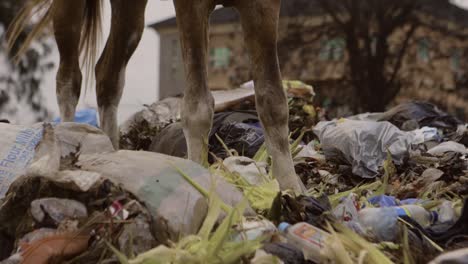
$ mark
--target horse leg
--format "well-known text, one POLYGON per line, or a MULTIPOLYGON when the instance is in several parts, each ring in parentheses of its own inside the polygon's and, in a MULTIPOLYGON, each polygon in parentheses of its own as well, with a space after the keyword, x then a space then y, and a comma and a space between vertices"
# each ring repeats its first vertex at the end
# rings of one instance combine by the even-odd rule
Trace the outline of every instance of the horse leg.
POLYGON ((246 44, 250 54, 255 87, 257 109, 260 119, 265 131, 265 138, 267 149, 272 159, 272 169, 273 174, 277 179, 282 190, 291 189, 297 192, 303 191, 304 186, 295 173, 288 140, 288 112, 287 99, 282 84, 277 53, 277 33, 280 4, 280 0, 244 0, 239 2, 236 6, 240 13, 242 25, 244 32, 246 44))
POLYGON ((182 113, 182 121, 184 134, 187 142, 188 154, 189 159, 202 164, 206 163, 208 158, 208 137, 212 124, 214 105, 214 100, 207 86, 207 71, 206 58, 208 46, 208 31, 209 15, 215 7, 213 1, 196 1, 174 0, 183 56, 187 85, 185 89, 182 113))
POLYGON ((125 0, 111 0, 111 5, 112 13, 110 34, 103 52, 97 63, 95 71, 97 84, 96 89, 100 120, 102 129, 110 138, 115 148, 118 149, 119 145, 119 134, 117 116, 119 103, 122 95, 125 82, 126 67, 130 59, 138 45, 144 29, 144 16, 147 0, 135 0, 131 1, 125 0))
POLYGON ((81 34, 82 23, 86 2, 85 0, 76 0, 72 1, 66 0, 54 0, 53 22, 54 34, 57 44, 60 56, 60 61, 56 79, 56 92, 61 118, 63 122, 73 122, 76 108, 80 95, 82 76, 79 63, 79 46, 81 34))

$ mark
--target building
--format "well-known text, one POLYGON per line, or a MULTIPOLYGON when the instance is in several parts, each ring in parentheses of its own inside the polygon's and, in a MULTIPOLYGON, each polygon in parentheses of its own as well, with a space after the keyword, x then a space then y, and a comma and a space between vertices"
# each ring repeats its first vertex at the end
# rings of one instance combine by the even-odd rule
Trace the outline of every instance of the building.
MULTIPOLYGON (((421 14, 426 22, 417 28, 410 40, 408 50, 402 60, 400 71, 406 81, 395 101, 398 102, 408 97, 432 101, 453 112, 468 116, 467 104, 468 100, 467 64, 468 48, 468 11, 459 8, 445 1, 429 0, 421 14)), ((346 41, 340 36, 323 36, 314 40, 307 40, 308 34, 328 21, 327 16, 320 8, 297 8, 302 0, 282 1, 279 45, 281 66, 284 79, 299 79, 315 86, 320 101, 333 101, 338 105, 345 105, 348 91, 346 81, 348 57, 346 53, 346 41), (301 17, 300 32, 301 36, 300 41, 290 43, 283 41, 291 36, 290 26, 293 20, 301 17)), ((209 88, 213 90, 234 88, 240 84, 251 79, 248 56, 243 43, 243 36, 237 12, 231 8, 222 8, 214 11, 211 17, 208 83, 209 88)), ((160 34, 161 43, 160 62, 160 97, 162 98, 182 93, 185 86, 185 80, 176 22, 175 17, 150 26, 160 34)), ((405 29, 403 28, 391 36, 388 42, 400 42, 405 29)))

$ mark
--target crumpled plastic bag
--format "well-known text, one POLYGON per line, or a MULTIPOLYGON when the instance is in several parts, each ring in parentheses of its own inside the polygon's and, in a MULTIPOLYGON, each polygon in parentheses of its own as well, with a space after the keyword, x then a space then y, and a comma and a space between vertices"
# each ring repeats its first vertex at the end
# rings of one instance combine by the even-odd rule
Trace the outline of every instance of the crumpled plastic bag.
POLYGON ((398 105, 383 113, 379 120, 380 121, 388 121, 400 128, 403 128, 405 123, 409 121, 416 121, 419 127, 427 126, 432 127, 447 129, 455 131, 458 125, 463 124, 459 119, 444 112, 439 109, 434 105, 426 102, 406 102, 398 105))
MULTIPOLYGON (((264 133, 260 126, 258 118, 255 112, 249 111, 230 111, 215 114, 212 128, 209 135, 209 151, 218 157, 223 159, 231 155, 225 150, 225 145, 230 150, 235 150, 241 155, 252 158, 264 142, 264 133), (220 137, 224 144, 219 141, 216 135, 220 137)), ((187 148, 182 126, 180 122, 176 122, 167 126, 158 133, 154 138, 149 150, 150 151, 161 153, 178 157, 186 157, 187 152, 187 148)), ((213 161, 211 155, 209 161, 213 161)))
POLYGON ((154 223, 152 227, 158 241, 165 242, 169 240, 176 241, 183 236, 196 233, 200 227, 206 215, 208 207, 207 200, 203 195, 184 179, 180 171, 186 174, 195 182, 207 191, 214 190, 227 205, 236 205, 244 198, 241 192, 221 178, 212 176, 207 169, 191 161, 156 153, 141 151, 131 151, 121 150, 116 152, 80 156, 77 164, 82 170, 96 172, 102 175, 102 179, 107 179, 134 195, 145 204, 152 216, 154 223))
POLYGON ((428 153, 434 156, 442 156, 447 152, 453 152, 463 154, 468 154, 468 148, 467 148, 463 145, 452 141, 448 141, 440 144, 428 150, 427 153, 428 153))
POLYGON ((2 135, 0 139, 0 199, 4 196, 12 182, 18 177, 24 174, 52 174, 59 170, 60 162, 60 158, 67 156, 79 150, 81 154, 87 154, 113 151, 114 149, 110 140, 101 130, 86 124, 66 123, 58 124, 54 126, 46 123, 39 123, 29 126, 23 126, 0 123, 0 131, 2 135))
POLYGON ((414 133, 402 131, 395 126, 388 122, 356 121, 358 120, 339 119, 341 120, 319 122, 314 128, 313 131, 319 138, 322 148, 327 159, 343 159, 353 166, 352 170, 354 174, 366 178, 372 178, 376 177, 387 155, 387 150, 389 150, 395 163, 401 163, 408 154, 408 147, 415 141, 416 137, 414 133))
POLYGON ((463 248, 456 250, 447 252, 443 254, 442 254, 430 262, 428 263, 431 264, 462 264, 467 262, 468 260, 468 248, 463 248))
MULTIPOLYGON (((233 149, 237 151, 239 155, 245 156, 250 158, 254 157, 257 152, 264 143, 264 137, 263 130, 259 127, 250 124, 242 123, 232 123, 228 124, 223 124, 216 133, 221 138, 223 142, 229 149, 233 149)), ((218 140, 216 137, 210 137, 210 151, 214 153, 218 158, 224 159, 229 156, 229 155, 224 147, 218 140)))
MULTIPOLYGON (((96 110, 92 108, 87 108, 76 111, 74 121, 75 123, 86 124, 90 125, 94 127, 99 127, 98 122, 98 114, 96 110)), ((54 123, 61 123, 61 119, 62 118, 58 117, 54 119, 54 123)))
POLYGON ((174 97, 172 98, 168 98, 154 103, 142 110, 136 113, 121 125, 119 129, 121 134, 120 145, 122 149, 135 150, 148 150, 154 136, 155 136, 166 126, 181 119, 181 114, 182 98, 178 97, 174 97))
MULTIPOLYGON (((113 186, 134 196, 148 209, 152 220, 151 230, 159 242, 175 241, 184 236, 195 233, 199 230, 208 210, 208 199, 186 180, 182 174, 186 174, 191 180, 208 192, 212 191, 218 193, 223 202, 228 206, 234 206, 241 202, 244 198, 241 192, 222 178, 211 175, 209 171, 198 164, 191 161, 155 153, 140 151, 123 151, 81 155, 75 163, 75 169, 60 171, 43 175, 35 173, 28 177, 18 177, 7 194, 7 205, 0 206, 0 220, 11 216, 11 208, 18 206, 18 199, 24 202, 29 199, 38 199, 37 195, 44 195, 35 192, 47 191, 46 182, 53 187, 56 193, 83 193, 75 197, 88 197, 93 199, 94 195, 113 186), (39 182, 42 189, 32 191, 35 195, 26 190, 39 182)), ((9 222, 2 220, 5 225, 0 227, 9 230, 15 230, 16 221, 9 222)), ((249 207, 246 215, 253 215, 253 211, 249 207)), ((19 212, 15 217, 19 216, 25 212, 19 212)), ((46 197, 51 197, 47 192, 46 197)))
POLYGON ((249 184, 254 185, 260 185, 265 182, 267 173, 266 166, 268 165, 264 163, 260 164, 256 163, 255 161, 249 158, 241 156, 233 156, 227 158, 223 161, 223 165, 232 173, 237 173, 246 180, 249 184))

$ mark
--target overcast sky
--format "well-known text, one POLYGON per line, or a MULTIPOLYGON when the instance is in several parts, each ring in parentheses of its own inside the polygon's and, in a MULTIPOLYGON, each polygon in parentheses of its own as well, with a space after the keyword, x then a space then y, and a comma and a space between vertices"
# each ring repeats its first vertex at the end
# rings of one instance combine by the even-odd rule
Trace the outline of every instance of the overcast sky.
MULTIPOLYGON (((119 121, 123 122, 133 113, 139 110, 143 104, 150 104, 157 100, 158 96, 159 64, 159 38, 153 29, 146 29, 144 33, 140 44, 129 63, 127 70, 127 80, 119 111, 119 121)), ((145 15, 147 25, 174 16, 175 13, 172 0, 149 0, 145 15)), ((55 68, 47 77, 44 87, 44 92, 47 106, 56 114, 58 114, 58 107, 56 102, 55 89, 55 68)), ((95 108, 96 104, 94 88, 89 89, 85 99, 80 99, 79 109, 90 105, 95 108)), ((107 0, 104 9, 105 15, 103 28, 105 34, 103 41, 106 39, 109 31, 110 19, 109 4, 107 0)), ((468 0, 452 0, 462 6, 468 8, 468 0)), ((58 65, 58 54, 54 54, 53 59, 58 65)))

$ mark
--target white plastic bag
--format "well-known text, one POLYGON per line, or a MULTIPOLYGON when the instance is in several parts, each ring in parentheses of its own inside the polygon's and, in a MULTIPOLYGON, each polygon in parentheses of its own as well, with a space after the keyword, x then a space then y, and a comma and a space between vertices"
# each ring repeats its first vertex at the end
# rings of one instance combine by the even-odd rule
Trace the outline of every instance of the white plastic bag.
POLYGON ((101 130, 86 124, 67 123, 63 123, 53 126, 49 124, 39 123, 29 126, 23 126, 0 123, 0 132, 2 136, 0 139, 0 198, 3 198, 9 187, 15 179, 24 174, 33 175, 31 174, 44 175, 53 174, 59 170, 60 164, 60 158, 66 156, 79 149, 81 154, 86 154, 107 152, 114 151, 111 141, 101 130), (43 139, 44 130, 46 134, 43 139))
POLYGON ((120 150, 116 152, 99 154, 81 155, 77 164, 82 170, 100 173, 103 178, 123 187, 127 191, 136 196, 149 209, 154 221, 153 228, 158 241, 164 242, 169 239, 175 241, 182 236, 196 233, 200 227, 206 215, 208 207, 207 199, 197 190, 184 179, 179 170, 186 174, 195 182, 201 186, 207 191, 214 190, 226 204, 235 206, 243 199, 242 193, 233 186, 227 183, 223 178, 211 175, 208 170, 191 161, 152 152, 120 150))
POLYGON ((416 133, 402 131, 395 126, 388 122, 359 121, 343 119, 332 121, 323 121, 318 123, 313 130, 319 138, 324 153, 327 158, 343 158, 352 165, 354 174, 358 175, 365 178, 372 178, 377 176, 379 170, 387 156, 387 150, 389 150, 395 162, 401 163, 408 154, 408 148, 415 141, 416 133))

